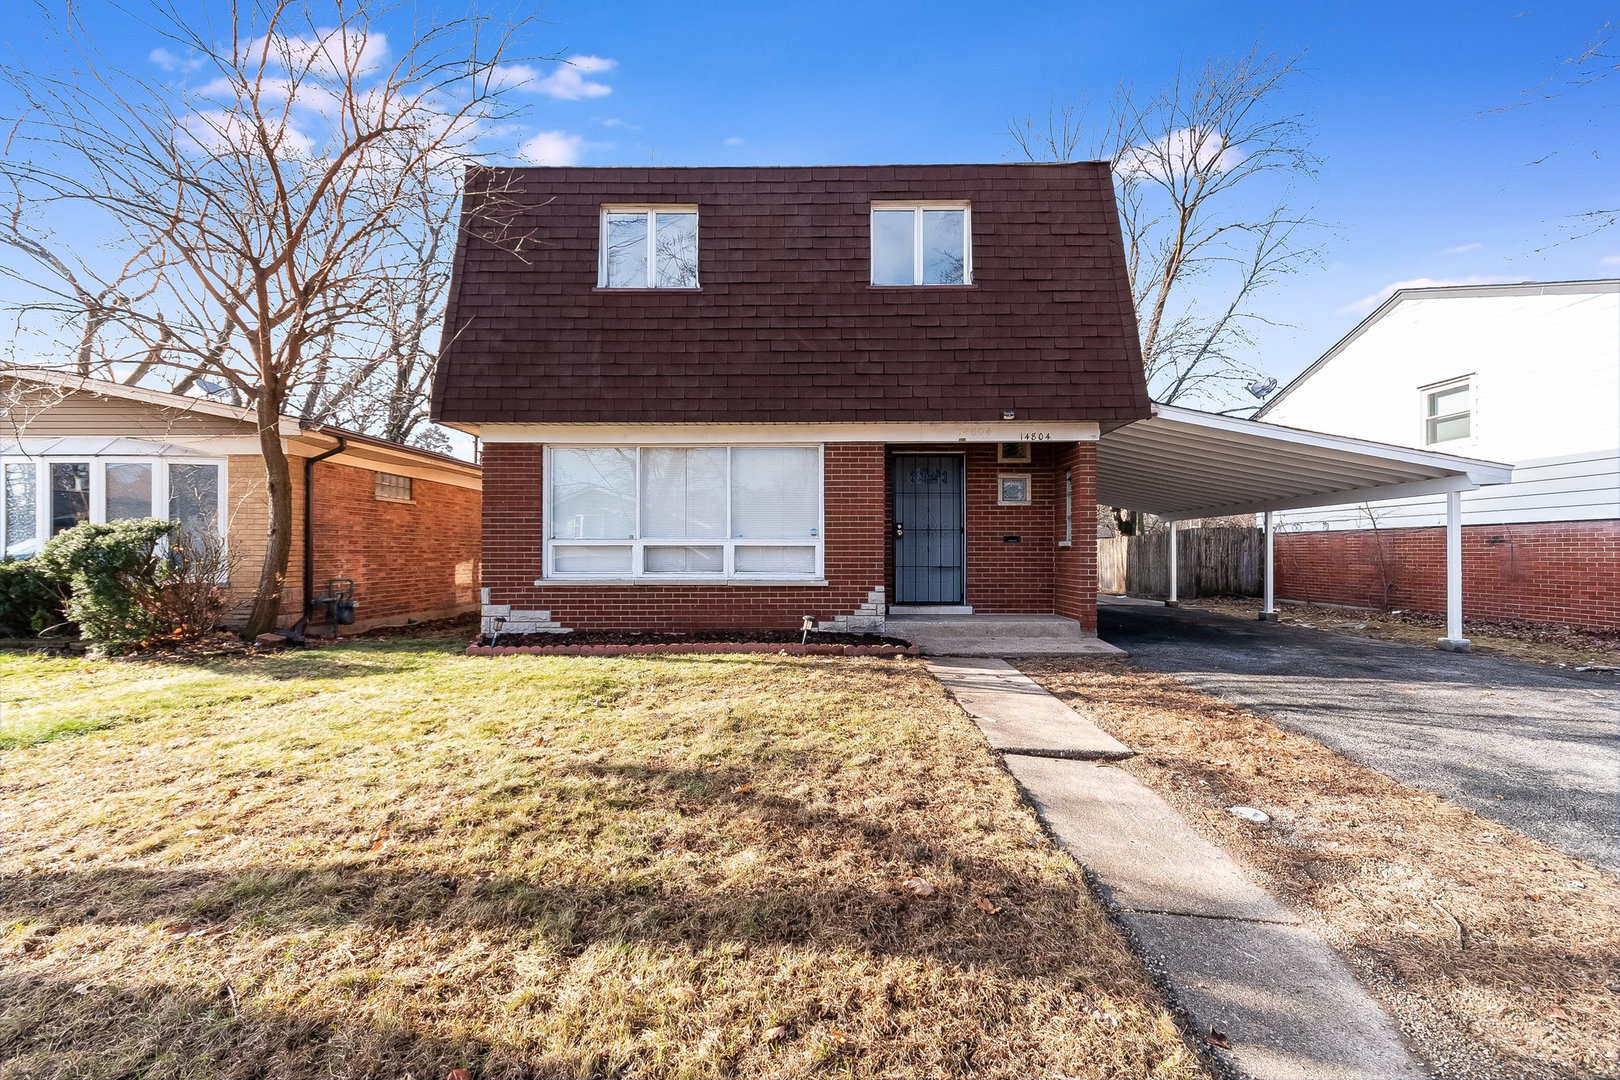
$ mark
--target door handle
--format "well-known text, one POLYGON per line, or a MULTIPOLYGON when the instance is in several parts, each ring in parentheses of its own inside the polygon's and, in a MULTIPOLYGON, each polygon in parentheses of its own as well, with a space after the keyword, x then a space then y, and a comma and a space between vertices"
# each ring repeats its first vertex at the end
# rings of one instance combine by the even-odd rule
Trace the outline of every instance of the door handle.
POLYGON ((895 538, 903 538, 904 534, 904 528, 903 523, 896 521, 895 524, 895 538))

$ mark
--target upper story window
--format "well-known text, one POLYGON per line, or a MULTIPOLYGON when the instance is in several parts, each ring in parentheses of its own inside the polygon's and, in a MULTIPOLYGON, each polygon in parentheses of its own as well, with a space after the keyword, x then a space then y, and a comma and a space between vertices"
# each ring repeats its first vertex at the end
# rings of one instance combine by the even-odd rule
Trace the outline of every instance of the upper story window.
POLYGON ((871 213, 871 284, 876 285, 965 285, 971 283, 971 216, 967 202, 926 202, 922 203, 873 203, 871 213))
POLYGON ((696 206, 658 206, 626 207, 608 206, 602 212, 598 287, 613 289, 694 289, 698 287, 698 214, 696 206))
POLYGON ((1424 443, 1429 445, 1469 439, 1472 433, 1473 389, 1469 378, 1424 388, 1424 443))

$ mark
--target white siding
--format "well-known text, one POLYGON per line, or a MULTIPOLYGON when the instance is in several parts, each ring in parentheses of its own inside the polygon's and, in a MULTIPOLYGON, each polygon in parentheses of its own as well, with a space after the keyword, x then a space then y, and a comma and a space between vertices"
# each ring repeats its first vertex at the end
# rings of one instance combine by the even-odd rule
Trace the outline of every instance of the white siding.
MULTIPOLYGON (((1471 437, 1429 448, 1516 465, 1514 483, 1464 494, 1464 523, 1476 524, 1617 518, 1620 510, 1620 283, 1599 282, 1577 286, 1439 291, 1400 298, 1276 404, 1263 418, 1272 423, 1423 448, 1423 387, 1468 375, 1475 389, 1471 437)), ((1443 500, 1423 499, 1374 507, 1380 526, 1432 526, 1443 521, 1443 500)), ((1359 507, 1289 512, 1283 520, 1293 528, 1365 528, 1369 519, 1359 507)))

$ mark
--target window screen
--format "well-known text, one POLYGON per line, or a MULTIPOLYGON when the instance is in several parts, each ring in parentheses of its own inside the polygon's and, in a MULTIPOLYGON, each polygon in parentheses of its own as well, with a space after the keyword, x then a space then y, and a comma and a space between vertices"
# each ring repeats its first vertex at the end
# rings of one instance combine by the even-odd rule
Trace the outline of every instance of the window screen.
POLYGON ((151 517, 153 507, 153 466, 147 463, 108 463, 105 467, 106 499, 106 513, 108 521, 151 517))
POLYGON ((40 546, 37 534, 37 476, 35 462, 6 463, 4 472, 5 492, 5 556, 13 558, 29 557, 37 553, 40 546))

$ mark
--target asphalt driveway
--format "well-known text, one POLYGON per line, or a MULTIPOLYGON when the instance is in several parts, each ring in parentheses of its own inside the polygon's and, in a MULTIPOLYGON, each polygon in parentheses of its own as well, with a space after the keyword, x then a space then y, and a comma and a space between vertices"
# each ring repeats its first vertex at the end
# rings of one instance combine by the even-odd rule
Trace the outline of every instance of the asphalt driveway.
POLYGON ((1404 783, 1445 797, 1611 871, 1620 871, 1620 689, 1613 674, 1587 673, 1485 655, 1452 653, 1344 634, 1155 605, 1107 603, 1099 601, 1099 634, 1146 668, 1177 676, 1197 688, 1254 711, 1404 783))

